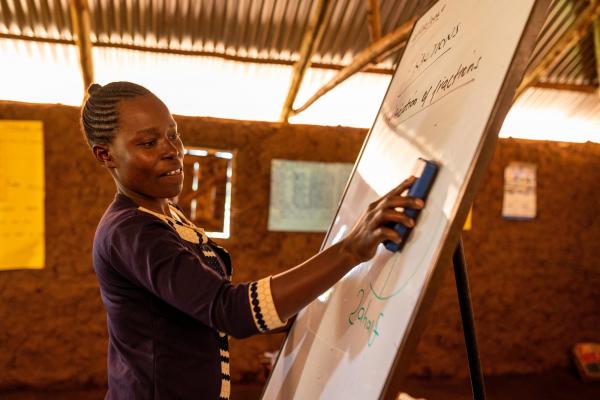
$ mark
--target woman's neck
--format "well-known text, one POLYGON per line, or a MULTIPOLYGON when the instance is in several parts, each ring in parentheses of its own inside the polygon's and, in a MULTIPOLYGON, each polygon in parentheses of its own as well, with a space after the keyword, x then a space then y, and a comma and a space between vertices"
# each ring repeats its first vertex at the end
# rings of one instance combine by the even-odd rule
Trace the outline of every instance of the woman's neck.
POLYGON ((152 198, 128 189, 122 186, 117 183, 117 192, 129 198, 133 201, 140 206, 150 210, 167 216, 172 217, 169 207, 169 200, 165 198, 152 198))

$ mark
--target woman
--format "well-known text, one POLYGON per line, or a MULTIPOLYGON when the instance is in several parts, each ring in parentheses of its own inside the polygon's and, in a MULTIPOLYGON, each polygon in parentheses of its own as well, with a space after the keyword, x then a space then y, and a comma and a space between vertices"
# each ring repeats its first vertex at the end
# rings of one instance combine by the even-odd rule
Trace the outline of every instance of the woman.
POLYGON ((235 285, 231 283, 231 263, 228 253, 209 239, 201 228, 195 227, 169 199, 179 195, 183 182, 183 145, 174 120, 164 103, 144 87, 128 82, 114 82, 104 86, 94 84, 89 87, 89 97, 82 108, 82 124, 85 135, 97 161, 110 172, 118 192, 98 224, 93 247, 93 261, 108 319, 109 342, 107 399, 228 399, 230 390, 228 336, 245 337, 284 326, 286 321, 341 278, 354 266, 373 257, 377 247, 383 240, 400 241, 399 235, 384 224, 394 221, 411 228, 415 223, 399 209, 406 207, 421 209, 423 201, 402 195, 414 181, 413 176, 372 204, 344 239, 301 264, 284 272, 255 281, 235 285))

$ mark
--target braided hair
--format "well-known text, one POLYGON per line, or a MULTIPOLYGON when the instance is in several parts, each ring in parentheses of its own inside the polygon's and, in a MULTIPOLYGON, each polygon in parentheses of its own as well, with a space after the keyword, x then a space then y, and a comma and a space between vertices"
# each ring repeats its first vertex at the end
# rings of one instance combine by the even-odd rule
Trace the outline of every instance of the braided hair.
POLYGON ((109 83, 104 86, 95 83, 90 85, 88 89, 88 97, 85 103, 82 107, 81 116, 81 124, 87 141, 90 147, 97 144, 107 144, 111 143, 119 126, 119 117, 118 104, 121 100, 152 93, 143 86, 134 83, 123 81, 109 83))

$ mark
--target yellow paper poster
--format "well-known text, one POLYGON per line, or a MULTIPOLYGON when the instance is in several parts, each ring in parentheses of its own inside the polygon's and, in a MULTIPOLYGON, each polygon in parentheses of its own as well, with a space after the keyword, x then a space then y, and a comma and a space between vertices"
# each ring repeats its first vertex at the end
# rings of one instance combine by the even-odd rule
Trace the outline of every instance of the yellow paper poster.
POLYGON ((0 122, 0 269, 43 268, 45 263, 44 206, 45 189, 44 168, 44 151, 43 126, 41 121, 17 121, 5 120, 0 122))

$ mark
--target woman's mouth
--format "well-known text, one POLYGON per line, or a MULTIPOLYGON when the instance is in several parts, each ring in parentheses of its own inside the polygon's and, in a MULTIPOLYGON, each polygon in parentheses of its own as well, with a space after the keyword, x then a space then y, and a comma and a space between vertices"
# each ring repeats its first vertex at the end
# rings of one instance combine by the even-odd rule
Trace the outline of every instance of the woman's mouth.
POLYGON ((182 172, 182 168, 177 168, 179 169, 172 170, 165 173, 161 174, 161 176, 170 176, 181 175, 183 171, 182 172))

